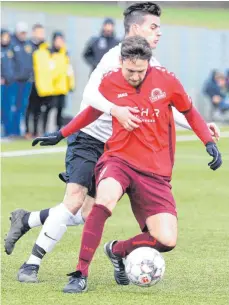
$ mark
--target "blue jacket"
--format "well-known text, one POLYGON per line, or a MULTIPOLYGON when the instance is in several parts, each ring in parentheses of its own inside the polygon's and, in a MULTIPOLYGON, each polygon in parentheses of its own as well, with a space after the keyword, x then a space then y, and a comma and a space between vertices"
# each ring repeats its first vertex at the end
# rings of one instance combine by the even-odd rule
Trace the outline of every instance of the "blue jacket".
POLYGON ((20 41, 16 36, 12 36, 12 44, 14 55, 14 62, 15 76, 15 80, 21 82, 30 80, 32 76, 33 72, 33 65, 32 58, 33 46, 32 46, 30 41, 20 41))
POLYGON ((9 84, 13 82, 14 80, 14 53, 12 49, 12 45, 10 44, 6 45, 1 45, 1 78, 3 78, 4 79, 6 84, 9 84))

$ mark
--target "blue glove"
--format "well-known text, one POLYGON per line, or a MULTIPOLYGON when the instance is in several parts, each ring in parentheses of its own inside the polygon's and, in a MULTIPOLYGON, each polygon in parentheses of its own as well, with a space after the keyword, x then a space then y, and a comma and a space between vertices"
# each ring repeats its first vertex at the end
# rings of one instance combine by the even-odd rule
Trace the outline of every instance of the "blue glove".
POLYGON ((206 145, 206 149, 209 155, 213 157, 213 160, 210 162, 208 164, 212 170, 215 170, 219 168, 222 164, 222 160, 221 155, 215 143, 211 142, 208 142, 206 145))
POLYGON ((52 133, 46 136, 40 137, 35 138, 32 143, 32 146, 34 146, 38 144, 40 141, 40 146, 47 146, 56 145, 58 143, 64 138, 60 130, 56 132, 52 133))

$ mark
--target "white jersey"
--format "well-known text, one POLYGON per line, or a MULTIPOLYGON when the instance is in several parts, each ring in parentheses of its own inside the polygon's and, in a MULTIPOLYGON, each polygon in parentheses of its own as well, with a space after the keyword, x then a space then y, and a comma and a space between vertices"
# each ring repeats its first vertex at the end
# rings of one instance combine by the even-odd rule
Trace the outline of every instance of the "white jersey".
MULTIPOLYGON (((87 134, 105 143, 112 135, 112 116, 110 115, 110 111, 113 105, 114 104, 106 100, 98 90, 99 86, 104 75, 105 74, 120 67, 119 59, 121 54, 121 43, 105 54, 96 68, 92 73, 88 82, 84 90, 83 99, 81 103, 80 110, 81 111, 90 105, 91 106, 104 112, 104 114, 94 122, 81 130, 87 134)), ((182 114, 181 114, 174 108, 179 117, 176 122, 184 127, 189 128, 189 126, 186 120, 182 114)), ((150 61, 150 66, 160 66, 160 64, 153 56, 150 61)), ((174 118, 176 121, 175 112, 174 114, 174 118)))

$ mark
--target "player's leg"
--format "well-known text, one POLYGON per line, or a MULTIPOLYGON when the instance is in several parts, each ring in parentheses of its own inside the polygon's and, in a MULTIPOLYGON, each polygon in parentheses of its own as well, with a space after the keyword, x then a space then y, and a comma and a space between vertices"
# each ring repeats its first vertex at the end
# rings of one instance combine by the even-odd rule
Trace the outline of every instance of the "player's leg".
POLYGON ((87 189, 80 185, 71 183, 67 184, 66 191, 66 195, 64 200, 62 204, 58 205, 46 220, 35 243, 33 247, 30 255, 27 261, 20 268, 18 272, 18 280, 21 282, 38 282, 38 278, 37 278, 39 267, 44 257, 47 253, 51 252, 57 243, 59 242, 66 231, 66 223, 73 219, 74 215, 69 209, 70 208, 75 209, 81 207, 85 198, 87 193, 87 189), (71 202, 74 195, 76 195, 76 203, 71 202), (70 206, 74 203, 74 207, 70 206))
POLYGON ((135 172, 135 174, 132 178, 131 188, 129 194, 128 193, 131 203, 133 212, 138 222, 143 233, 142 233, 127 240, 121 241, 112 241, 106 244, 105 247, 110 248, 111 253, 121 258, 124 258, 135 249, 139 247, 151 247, 161 252, 171 251, 176 246, 177 232, 177 222, 175 202, 171 192, 169 183, 161 179, 156 179, 142 175, 140 177, 138 173, 135 172))
MULTIPOLYGON (((94 171, 94 167, 98 159, 102 155, 104 144, 88 135, 81 132, 73 135, 68 138, 68 148, 66 154, 66 173, 59 174, 59 178, 65 183, 75 183, 87 187, 89 196, 94 198, 95 192, 94 174, 92 179, 91 177, 94 171), (80 156, 85 154, 85 158, 80 156), (78 150, 80 151, 80 155, 78 155, 78 150)), ((11 224, 10 229, 5 239, 5 251, 9 256, 12 252, 16 242, 31 228, 43 225, 49 214, 54 213, 56 209, 59 209, 59 205, 51 209, 46 209, 41 211, 29 212, 22 209, 16 210, 11 213, 11 224)), ((84 215, 81 214, 81 208, 72 218, 69 218, 67 225, 76 225, 84 223, 84 215)), ((76 202, 77 198, 78 187, 76 185, 76 190, 72 189, 72 193, 69 197, 73 197, 73 201, 76 202)), ((84 211, 86 206, 88 211, 91 207, 93 199, 87 199, 84 205, 84 211)))
MULTIPOLYGON (((83 135, 83 143, 86 139, 87 147, 85 153, 87 158, 84 158, 75 153, 77 147, 81 147, 81 152, 83 144, 78 143, 68 147, 69 152, 66 163, 68 182, 64 199, 63 204, 59 205, 47 219, 33 248, 32 253, 25 265, 20 268, 18 275, 18 279, 21 281, 28 281, 28 276, 24 277, 24 273, 28 274, 28 265, 36 265, 38 270, 41 260, 47 252, 50 252, 61 238, 66 230, 66 224, 72 219, 73 221, 75 215, 82 205, 86 197, 88 189, 91 185, 95 164, 90 153, 90 138, 87 140, 83 135), (71 153, 72 149, 74 153, 71 153), (69 154, 70 158, 68 158, 69 154)), ((97 154, 96 156, 100 154, 100 149, 93 146, 92 156, 97 149, 97 154)), ((79 138, 78 142, 82 141, 79 138)))
MULTIPOLYGON (((31 212, 21 209, 16 210, 11 213, 11 223, 15 223, 15 218, 17 218, 19 223, 23 226, 22 230, 27 232, 32 228, 42 226, 45 222, 49 215, 51 215, 59 205, 49 208, 39 211, 31 211, 31 212)), ((76 213, 73 218, 69 219, 67 226, 76 226, 85 223, 85 220, 91 210, 95 200, 94 199, 96 190, 95 189, 95 181, 93 176, 91 185, 88 190, 88 194, 85 199, 81 208, 76 213)), ((61 173, 59 176, 61 177, 61 180, 67 183, 69 179, 67 178, 65 173, 61 173)), ((77 196, 77 194, 73 195, 71 196, 77 196)))
POLYGON ((104 227, 106 220, 110 217, 113 210, 125 190, 129 185, 129 178, 123 170, 108 161, 104 164, 99 164, 96 168, 96 175, 98 184, 96 200, 92 210, 86 220, 82 237, 78 263, 76 268, 76 272, 70 273, 71 277, 68 284, 64 288, 64 293, 79 293, 85 291, 87 288, 87 280, 89 267, 96 250, 100 243, 104 227))
MULTIPOLYGON (((64 203, 61 203, 56 206, 39 211, 29 211, 22 209, 18 209, 12 212, 10 216, 10 224, 11 222, 10 228, 5 238, 5 252, 9 255, 11 255, 14 249, 16 242, 23 236, 31 229, 37 227, 42 226, 45 222, 49 215, 52 215, 58 207, 64 203)), ((87 216, 92 206, 92 201, 94 204, 94 199, 89 196, 86 196, 85 203, 83 203, 83 207, 79 209, 77 213, 73 217, 68 219, 66 226, 77 226, 81 224, 84 224, 86 216, 87 216)))
MULTIPOLYGON (((52 208, 39 211, 29 212, 23 209, 19 209, 12 212, 10 219, 11 223, 9 231, 5 239, 5 252, 9 255, 13 252, 16 242, 26 233, 32 228, 43 225, 48 217, 51 216, 56 215, 61 208, 62 205, 65 204, 69 206, 73 205, 75 209, 79 209, 76 214, 72 213, 72 216, 65 220, 67 221, 66 225, 74 225, 83 224, 84 220, 82 216, 80 207, 84 201, 86 195, 84 194, 82 199, 82 192, 87 194, 87 188, 77 183, 72 182, 67 186, 66 190, 66 194, 63 202, 56 206, 52 208)), ((91 162, 85 164, 85 160, 81 158, 77 158, 74 162, 71 162, 71 168, 73 168, 82 176, 84 175, 84 171, 89 173, 85 178, 85 180, 90 179, 90 172, 92 176, 95 164, 91 162)), ((68 174, 65 183, 68 183, 69 179, 72 181, 77 181, 79 180, 77 175, 72 173, 67 166, 67 172, 68 174)), ((80 180, 80 184, 86 185, 87 181, 80 180)), ((86 206, 87 205, 91 206, 90 202, 87 198, 86 206)), ((66 155, 69 155, 68 151, 66 155)))
POLYGON ((177 219, 174 215, 167 213, 158 213, 160 214, 153 215, 147 218, 146 223, 148 230, 147 232, 144 232, 127 240, 123 241, 119 241, 113 244, 112 252, 116 255, 124 258, 135 249, 141 247, 151 247, 161 252, 167 252, 172 250, 176 246, 177 234, 177 219))

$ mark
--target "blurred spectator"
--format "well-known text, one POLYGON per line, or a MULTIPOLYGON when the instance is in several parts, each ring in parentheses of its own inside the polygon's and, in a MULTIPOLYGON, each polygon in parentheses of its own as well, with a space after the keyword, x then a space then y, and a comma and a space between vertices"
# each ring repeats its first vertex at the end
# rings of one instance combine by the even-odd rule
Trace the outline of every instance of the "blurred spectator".
POLYGON ((229 110, 229 88, 227 84, 226 78, 224 74, 217 71, 218 70, 213 70, 213 71, 210 78, 207 82, 204 89, 204 93, 208 96, 212 105, 212 109, 215 110, 219 110, 222 112, 229 110))
POLYGON ((19 136, 21 135, 20 124, 21 126, 21 121, 24 117, 25 113, 28 103, 28 98, 30 93, 31 87, 32 65, 32 48, 31 43, 27 40, 28 26, 25 22, 19 22, 16 26, 15 34, 12 37, 12 44, 14 55, 14 76, 16 87, 16 93, 14 109, 13 116, 13 122, 12 131, 14 135, 19 136))
MULTIPOLYGON (((38 126, 39 120, 41 113, 41 106, 51 107, 52 102, 53 86, 52 81, 54 68, 51 59, 51 54, 48 45, 45 41, 45 31, 44 27, 40 24, 34 24, 32 31, 32 35, 31 44, 34 50, 32 58, 33 58, 33 81, 31 93, 29 99, 29 103, 26 114, 26 133, 25 137, 29 139, 33 136, 38 136, 38 126), (29 128, 31 127, 29 123, 31 114, 33 117, 33 129, 29 128)), ((43 124, 43 131, 45 131, 44 122, 43 124)))
MULTIPOLYGON (((61 128, 63 124, 63 120, 62 113, 65 106, 65 98, 68 92, 74 89, 74 75, 72 67, 70 64, 70 60, 67 52, 64 35, 60 32, 54 32, 52 39, 52 49, 51 47, 52 58, 55 67, 54 70, 54 80, 53 78, 54 94, 53 99, 56 109, 57 107, 56 123, 57 131, 61 128)), ((47 109, 45 115, 46 113, 45 119, 47 124, 48 117, 48 113, 50 109, 47 109)))
POLYGON ((226 80, 227 86, 229 89, 229 69, 227 70, 226 71, 226 80))
POLYGON ((1 122, 3 126, 4 130, 4 136, 10 136, 12 133, 12 106, 14 105, 15 89, 15 85, 13 84, 14 78, 14 68, 13 63, 14 59, 14 55, 11 44, 11 39, 9 31, 5 29, 1 29, 1 122))
POLYGON ((32 29, 32 33, 30 41, 34 51, 38 49, 40 44, 44 42, 45 42, 45 31, 44 26, 38 23, 34 25, 33 25, 32 29))
POLYGON ((87 44, 83 54, 83 56, 86 62, 91 66, 92 72, 100 61, 104 54, 108 52, 111 48, 115 47, 119 42, 115 35, 115 24, 113 19, 109 18, 108 18, 104 20, 104 21, 101 33, 102 34, 98 37, 92 37, 87 44))

